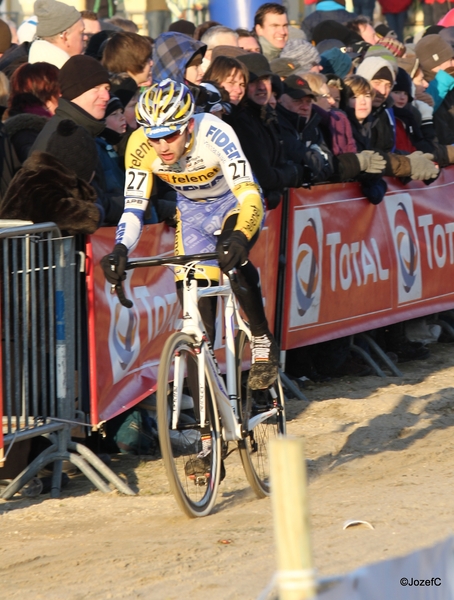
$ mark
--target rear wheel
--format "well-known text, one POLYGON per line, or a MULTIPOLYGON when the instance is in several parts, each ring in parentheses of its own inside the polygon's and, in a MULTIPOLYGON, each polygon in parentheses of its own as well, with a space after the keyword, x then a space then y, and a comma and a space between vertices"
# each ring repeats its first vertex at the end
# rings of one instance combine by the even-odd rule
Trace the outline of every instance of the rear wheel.
POLYGON ((198 517, 208 515, 215 502, 219 483, 221 463, 221 443, 219 417, 206 374, 199 383, 198 370, 199 350, 193 337, 181 332, 176 332, 168 339, 162 351, 158 375, 157 402, 158 431, 161 451, 171 489, 181 509, 190 517, 198 517), (199 401, 205 392, 206 415, 202 424, 199 409, 199 401))
POLYGON ((237 387, 244 434, 244 439, 238 442, 239 450, 244 470, 247 478, 256 495, 261 498, 268 496, 270 492, 269 440, 279 435, 285 434, 286 428, 284 396, 280 376, 268 390, 252 391, 248 385, 248 370, 243 371, 244 364, 250 365, 250 343, 245 333, 241 330, 236 338, 237 378, 237 387))

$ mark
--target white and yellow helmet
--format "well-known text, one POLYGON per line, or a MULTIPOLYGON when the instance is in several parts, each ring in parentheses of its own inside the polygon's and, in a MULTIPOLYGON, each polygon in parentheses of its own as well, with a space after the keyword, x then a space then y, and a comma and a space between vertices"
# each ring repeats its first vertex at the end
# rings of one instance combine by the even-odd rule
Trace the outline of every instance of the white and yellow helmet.
POLYGON ((195 103, 192 95, 188 87, 182 83, 178 83, 170 79, 166 79, 161 82, 152 86, 146 90, 140 95, 136 108, 136 119, 139 125, 143 127, 146 135, 150 138, 157 138, 164 137, 178 131, 184 131, 194 112, 195 103))

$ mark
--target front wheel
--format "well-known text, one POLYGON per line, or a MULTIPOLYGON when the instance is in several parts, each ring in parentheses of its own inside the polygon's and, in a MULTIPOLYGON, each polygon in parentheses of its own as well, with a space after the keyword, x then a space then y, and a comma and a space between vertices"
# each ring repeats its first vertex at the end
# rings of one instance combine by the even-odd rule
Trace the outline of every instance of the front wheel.
POLYGON ((275 383, 268 390, 252 391, 248 385, 248 370, 243 370, 245 366, 250 366, 250 344, 245 332, 240 331, 236 339, 236 349, 237 389, 240 411, 244 432, 244 437, 238 444, 241 459, 246 476, 253 490, 259 498, 267 497, 270 493, 269 440, 277 436, 285 434, 286 428, 285 407, 283 391, 279 375, 275 383))
POLYGON ((190 517, 200 517, 209 514, 215 502, 220 477, 221 461, 221 446, 220 425, 217 409, 208 378, 204 375, 203 380, 199 382, 198 369, 200 350, 192 336, 181 332, 176 332, 168 338, 162 352, 158 374, 157 405, 158 431, 161 451, 171 489, 181 509, 190 517), (205 402, 205 417, 202 423, 199 407, 201 397, 205 402))

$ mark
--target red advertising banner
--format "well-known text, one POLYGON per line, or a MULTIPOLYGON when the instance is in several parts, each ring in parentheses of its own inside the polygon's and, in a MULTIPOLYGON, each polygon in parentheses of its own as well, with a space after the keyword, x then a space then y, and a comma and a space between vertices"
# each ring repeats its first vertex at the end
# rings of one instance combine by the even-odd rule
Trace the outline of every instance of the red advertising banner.
POLYGON ((419 181, 404 186, 397 180, 387 180, 388 191, 382 203, 375 207, 362 197, 358 183, 316 186, 309 190, 291 190, 288 232, 288 246, 282 348, 289 349, 340 337, 452 308, 454 304, 454 168, 444 169, 439 178, 428 187, 419 181))
MULTIPOLYGON (((100 264, 101 258, 113 249, 116 228, 103 228, 87 238, 86 248, 87 258, 87 286, 91 411, 91 423, 97 423, 109 419, 139 402, 155 390, 160 354, 166 339, 179 323, 181 310, 177 297, 172 269, 164 267, 135 269, 129 273, 124 285, 125 295, 135 303, 132 309, 127 309, 120 304, 116 296, 110 293, 110 285, 106 282, 100 264)), ((251 259, 260 271, 266 313, 272 328, 274 324, 276 293, 276 282, 282 209, 278 208, 267 215, 264 227, 256 244, 251 253, 251 259)), ((162 224, 145 226, 138 245, 129 257, 170 256, 174 254, 174 230, 162 224)), ((217 336, 215 349, 222 349, 222 336, 217 336)))

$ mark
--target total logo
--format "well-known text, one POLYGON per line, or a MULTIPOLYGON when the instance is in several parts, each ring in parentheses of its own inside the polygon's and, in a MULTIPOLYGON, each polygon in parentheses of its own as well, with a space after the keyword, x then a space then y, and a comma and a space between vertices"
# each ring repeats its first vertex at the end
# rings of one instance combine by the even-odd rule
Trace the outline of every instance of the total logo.
MULTIPOLYGON (((139 316, 135 308, 127 309, 120 304, 116 295, 110 295, 110 285, 106 284, 106 297, 108 300, 111 314, 108 340, 112 371, 113 380, 114 384, 121 380, 130 369, 139 353, 140 349, 139 322, 139 316)), ((125 281, 125 293, 127 297, 130 292, 125 281)))
POLYGON ((322 250, 323 230, 321 216, 318 208, 297 211, 295 215, 294 230, 294 240, 293 257, 295 255, 293 284, 290 321, 290 327, 297 326, 318 321, 320 304, 322 272, 322 250))
POLYGON ((402 303, 421 298, 422 294, 422 278, 420 262, 420 252, 412 200, 409 194, 403 193, 385 197, 386 207, 389 223, 393 237, 393 241, 398 267, 398 302, 402 303))

